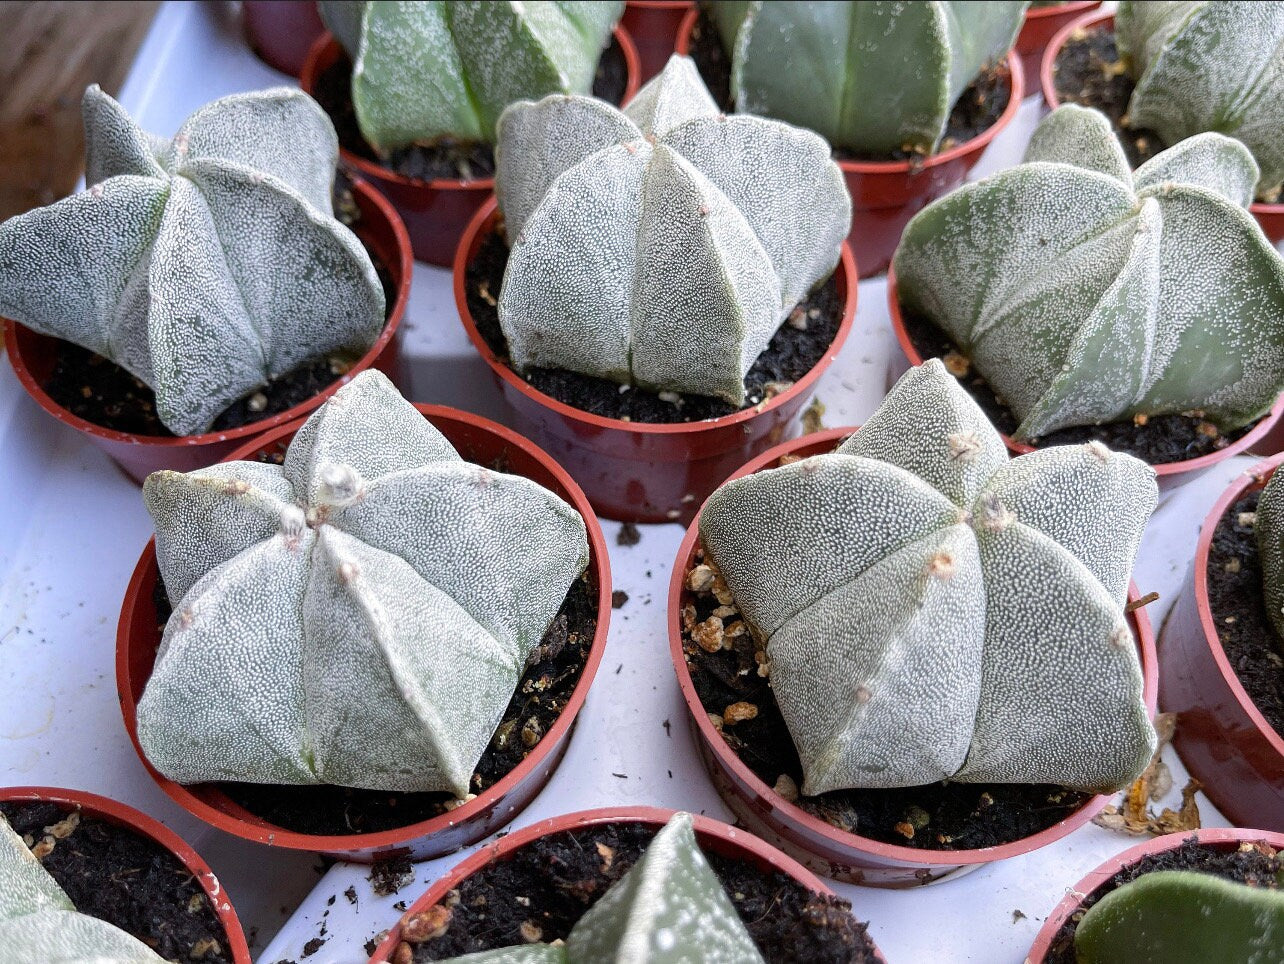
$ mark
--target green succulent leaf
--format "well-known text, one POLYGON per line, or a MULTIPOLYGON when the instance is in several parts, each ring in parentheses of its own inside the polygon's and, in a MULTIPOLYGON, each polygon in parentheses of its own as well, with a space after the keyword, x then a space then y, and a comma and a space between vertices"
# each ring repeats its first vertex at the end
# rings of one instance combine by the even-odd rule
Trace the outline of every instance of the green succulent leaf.
POLYGON ((1278 633, 1284 634, 1284 473, 1275 471, 1263 489, 1256 512, 1255 537, 1262 568, 1263 582, 1263 597, 1267 613, 1278 633))

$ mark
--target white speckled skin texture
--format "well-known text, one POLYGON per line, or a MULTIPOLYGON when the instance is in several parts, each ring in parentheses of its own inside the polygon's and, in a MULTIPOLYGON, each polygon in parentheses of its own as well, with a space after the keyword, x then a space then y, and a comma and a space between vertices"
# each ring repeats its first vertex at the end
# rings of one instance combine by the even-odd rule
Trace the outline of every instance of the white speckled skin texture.
POLYGON ((717 396, 737 405, 745 400, 744 376, 794 306, 833 272, 850 225, 851 205, 841 173, 823 139, 808 131, 753 116, 722 117, 689 58, 674 56, 623 112, 590 97, 556 96, 512 105, 499 119, 496 190, 512 249, 499 300, 498 313, 515 368, 544 367, 575 371, 645 388, 717 396))
POLYGON ((1264 489, 1258 503, 1254 528, 1259 555, 1262 565, 1264 601, 1266 610, 1277 632, 1284 634, 1284 472, 1276 470, 1264 489))
POLYGON ((34 856, 23 840, 0 814, 0 964, 161 964, 164 960, 140 941, 111 924, 76 911, 72 902, 34 856))
POLYGON ((144 753, 157 769, 180 784, 222 780, 288 784, 322 783, 400 791, 450 790, 461 798, 535 647, 589 558, 585 522, 573 508, 535 482, 465 462, 382 374, 372 370, 358 375, 311 416, 289 445, 284 467, 237 461, 190 473, 154 472, 144 486, 144 499, 155 521, 157 561, 174 609, 138 710, 138 734, 144 753))
POLYGON ((1245 425, 1267 412, 1284 386, 1284 262, 1246 210, 1258 168, 1242 143, 1210 132, 1183 141, 1130 173, 1105 116, 1093 110, 1066 104, 1049 115, 1035 132, 1024 163, 958 190, 926 207, 909 223, 893 261, 901 307, 945 330, 1021 421, 1013 436, 1025 441, 1065 427, 1197 411, 1226 431, 1245 425))
POLYGON ((737 111, 772 117, 815 130, 838 147, 855 152, 884 153, 905 149, 930 154, 937 152, 953 104, 984 67, 1005 57, 1022 23, 1027 3, 877 0, 855 3, 832 0, 756 0, 706 4, 732 62, 732 90, 737 111))
POLYGON ((338 351, 364 355, 384 328, 386 299, 375 269, 359 240, 332 216, 331 193, 338 148, 333 126, 319 106, 299 90, 282 88, 221 98, 194 112, 171 142, 144 133, 113 99, 92 85, 82 100, 87 144, 87 190, 0 224, 0 313, 38 332, 67 340, 113 360, 154 389, 159 419, 176 435, 201 434, 228 405, 306 362, 338 351))
POLYGON ((947 779, 965 782, 1048 783, 1090 790, 1114 790, 1133 780, 1149 761, 1156 740, 1143 700, 1140 661, 1123 611, 1133 560, 1158 495, 1153 471, 1140 460, 1099 445, 1053 447, 1009 460, 1002 438, 938 359, 908 371, 865 425, 836 451, 728 482, 712 495, 700 515, 700 535, 753 632, 766 642, 773 690, 802 761, 807 795, 845 788, 915 786, 947 779))
POLYGON ((1136 83, 1128 108, 1129 123, 1136 128, 1155 130, 1170 144, 1203 132, 1216 132, 1241 140, 1253 154, 1260 168, 1259 191, 1276 190, 1284 180, 1284 3, 1273 0, 1223 0, 1208 2, 1148 0, 1142 3, 1121 1, 1115 17, 1117 44, 1136 83))

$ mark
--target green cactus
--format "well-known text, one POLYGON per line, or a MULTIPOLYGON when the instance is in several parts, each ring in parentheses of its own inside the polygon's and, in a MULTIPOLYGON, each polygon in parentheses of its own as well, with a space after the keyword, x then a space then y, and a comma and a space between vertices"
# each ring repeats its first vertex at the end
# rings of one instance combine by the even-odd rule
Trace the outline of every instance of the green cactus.
POLYGON ((842 177, 823 139, 810 132, 756 117, 720 115, 689 58, 674 57, 623 112, 592 98, 557 96, 512 105, 499 120, 496 189, 512 249, 498 304, 499 318, 515 368, 560 368, 647 388, 721 397, 737 406, 745 400, 744 376, 794 306, 833 271, 850 224, 850 203, 842 177))
POLYGON ((1259 192, 1276 191, 1284 180, 1284 61, 1284 3, 1251 0, 1131 2, 1122 0, 1115 15, 1117 46, 1136 84, 1128 104, 1127 121, 1132 128, 1154 130, 1170 145, 1202 132, 1216 132, 1238 139, 1252 152, 1260 169, 1259 192))
POLYGON ((1262 567, 1263 589, 1263 599, 1267 613, 1277 633, 1284 637, 1284 472, 1275 470, 1263 490, 1257 506, 1254 529, 1258 552, 1262 567))
POLYGON ((385 324, 385 300, 375 269, 359 240, 333 217, 331 195, 338 147, 331 121, 305 93, 284 88, 221 98, 194 112, 171 142, 144 133, 114 100, 92 85, 82 101, 87 147, 86 191, 0 224, 0 313, 38 332, 70 341, 115 362, 154 389, 159 419, 176 435, 203 433, 227 406, 309 360, 340 350, 360 355, 370 348, 385 324))
POLYGON ((1074 947, 1079 964, 1203 964, 1219 961, 1241 964, 1270 964, 1284 960, 1284 894, 1278 890, 1253 887, 1210 874, 1192 871, 1157 871, 1143 875, 1109 893, 1087 910, 1075 931, 1074 947))
POLYGON ((909 223, 893 261, 902 309, 931 321, 955 342, 1021 422, 1013 435, 1024 442, 1068 426, 1101 424, 1163 414, 1199 412, 1226 431, 1248 424, 1267 412, 1284 386, 1284 262, 1246 211, 1258 168, 1242 144, 1217 134, 1201 134, 1166 150, 1132 173, 1105 117, 1096 111, 1066 104, 1044 119, 1031 141, 1023 164, 962 188, 928 206, 909 223))
POLYGON ((536 483, 466 463, 381 373, 364 371, 314 413, 291 441, 283 467, 249 462, 225 463, 192 473, 154 472, 144 486, 144 498, 156 524, 156 556, 174 611, 166 627, 156 664, 138 707, 138 738, 147 758, 162 773, 180 783, 226 780, 284 784, 329 784, 399 791, 452 791, 460 798, 520 679, 524 666, 588 558, 585 524, 576 510, 536 483))
POLYGON ((847 788, 916 786, 941 781, 1054 784, 1095 791, 1113 790, 1134 780, 1150 759, 1156 740, 1143 700, 1140 663, 1124 612, 1130 570, 1158 491, 1151 468, 1098 443, 1050 448, 1009 460, 1001 437, 938 359, 906 373, 866 424, 836 451, 725 483, 700 511, 700 535, 752 631, 765 643, 773 691, 801 759, 807 795, 847 788))
POLYGON ((903 150, 929 155, 938 151, 953 104, 985 67, 1003 58, 1013 45, 1027 5, 1023 2, 973 2, 954 0, 798 3, 793 0, 706 3, 732 64, 732 94, 737 111, 772 117, 815 130, 841 150, 878 155, 903 150))
POLYGON ((383 0, 321 0, 319 7, 324 21, 353 59, 352 100, 363 137, 381 155, 414 144, 430 144, 445 139, 494 143, 496 121, 505 107, 518 99, 560 92, 587 94, 591 89, 598 61, 625 3, 585 0, 418 0, 412 3, 383 0))

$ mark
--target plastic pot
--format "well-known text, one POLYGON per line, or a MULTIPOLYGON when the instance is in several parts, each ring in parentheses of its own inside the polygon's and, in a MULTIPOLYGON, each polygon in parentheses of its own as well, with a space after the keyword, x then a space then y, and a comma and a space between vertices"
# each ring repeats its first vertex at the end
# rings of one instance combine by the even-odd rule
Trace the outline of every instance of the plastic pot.
MULTIPOLYGON (((928 204, 958 187, 979 160, 986 147, 1016 116, 1026 89, 1020 59, 1015 52, 1009 52, 1007 61, 1011 82, 1011 93, 1005 110, 992 126, 976 137, 925 159, 879 162, 838 160, 852 201, 852 224, 848 239, 863 279, 886 272, 906 225, 913 216, 928 204)), ((692 9, 684 19, 677 45, 677 53, 689 54, 692 33, 698 18, 698 10, 692 9)))
MULTIPOLYGON (((1090 27, 1101 26, 1113 31, 1115 15, 1110 11, 1093 10, 1077 18, 1059 30, 1046 47, 1040 69, 1040 80, 1044 99, 1051 110, 1061 105, 1055 82, 1055 64, 1061 49, 1076 32, 1090 27)), ((1249 211, 1255 218, 1272 244, 1278 245, 1284 238, 1284 203, 1273 203, 1253 202, 1249 207, 1249 211)))
POLYGON ((355 375, 371 366, 401 382, 400 329, 408 300, 413 264, 407 232, 392 206, 371 186, 358 180, 352 183, 352 194, 363 216, 352 229, 370 251, 378 255, 390 271, 395 292, 384 329, 369 351, 344 375, 319 394, 280 413, 237 428, 181 437, 130 434, 98 426, 71 413, 53 400, 43 388, 56 367, 62 340, 35 332, 11 320, 3 319, 5 348, 18 379, 37 404, 56 419, 80 431, 136 481, 141 482, 151 472, 163 469, 188 471, 214 464, 239 446, 310 413, 355 375))
POLYGON ((1210 549, 1218 523, 1238 499, 1254 489, 1261 489, 1284 460, 1284 455, 1278 455, 1254 466, 1224 491, 1203 522, 1189 578, 1161 629, 1160 703, 1164 711, 1180 714, 1173 744, 1191 774, 1201 782, 1205 793, 1232 823, 1284 833, 1284 735, 1275 730, 1252 701, 1229 662, 1219 638, 1208 598, 1207 581, 1210 549))
MULTIPOLYGON (((1195 478, 1200 473, 1232 456, 1247 452, 1268 435, 1284 413, 1284 395, 1281 395, 1268 413, 1240 438, 1222 449, 1191 459, 1153 465, 1161 493, 1170 491, 1195 478)), ((889 269, 887 290, 889 314, 898 343, 910 364, 916 366, 922 363, 923 358, 912 342, 905 327, 899 304, 895 272, 889 269)), ((1004 442, 1012 454, 1019 455, 1034 451, 1038 447, 1017 441, 1003 434, 1004 442)))
POLYGON ((231 902, 217 877, 201 857, 181 838, 158 821, 134 808, 105 797, 85 791, 38 786, 0 787, 0 802, 11 803, 43 802, 55 804, 67 811, 78 809, 84 814, 122 828, 161 847, 175 857, 200 884, 224 932, 223 944, 235 964, 252 964, 242 927, 231 902))
POLYGON ((1015 49, 1021 60, 1023 71, 1028 79, 1039 75, 1045 49, 1053 37, 1068 23, 1101 6, 1100 0, 1071 0, 1053 6, 1031 7, 1025 12, 1023 25, 1016 40, 1015 49))
MULTIPOLYGON (((341 144, 339 153, 343 163, 376 186, 395 208, 405 223, 416 260, 444 267, 451 266, 459 240, 470 220, 491 195, 494 187, 493 176, 470 179, 439 178, 427 181, 404 176, 376 161, 353 153, 341 144)), ((328 30, 315 41, 300 74, 300 87, 314 97, 320 76, 346 54, 328 30)), ((617 24, 612 34, 625 59, 627 79, 622 103, 627 103, 639 89, 641 72, 637 51, 627 31, 617 24)))
MULTIPOLYGON (((514 432, 478 416, 439 406, 415 406, 451 443, 463 458, 485 464, 505 457, 508 471, 543 485, 573 506, 585 518, 590 550, 589 566, 598 586, 597 628, 583 672, 563 712, 524 761, 491 787, 451 811, 427 820, 386 831, 347 835, 315 835, 286 830, 255 815, 229 798, 217 783, 181 785, 161 775, 147 761, 138 742, 136 707, 153 667, 161 638, 153 595, 158 576, 153 540, 147 545, 129 583, 117 630, 116 677, 125 727, 146 768, 164 792, 194 816, 227 833, 271 846, 329 854, 340 859, 368 862, 381 857, 406 854, 418 861, 448 854, 493 833, 516 817, 544 786, 564 756, 576 717, 584 702, 605 648, 611 612, 611 585, 608 553, 601 529, 578 485, 548 455, 514 432)), ((302 424, 302 420, 282 427, 232 453, 228 460, 253 459, 261 452, 281 452, 302 424)))
MULTIPOLYGON (((679 548, 671 577, 668 600, 668 628, 670 653, 698 751, 720 796, 743 826, 786 852, 816 872, 844 882, 891 888, 913 887, 956 875, 992 862, 1029 853, 1061 839, 1096 816, 1111 799, 1111 795, 1096 795, 1067 817, 1037 834, 996 847, 952 850, 922 849, 884 843, 837 829, 781 797, 737 757, 714 726, 699 699, 683 653, 681 611, 689 596, 684 577, 693 565, 699 536, 698 520, 691 524, 679 548)), ((774 466, 783 455, 806 457, 829 452, 857 430, 856 426, 826 430, 784 443, 752 459, 730 478, 739 478, 774 466)), ((1146 707, 1154 714, 1157 685, 1156 655, 1151 624, 1143 607, 1127 614, 1140 653, 1146 707)), ((1138 598, 1132 586, 1128 598, 1138 598)))
POLYGON ((241 0, 243 24, 247 41, 256 54, 270 66, 291 76, 298 77, 313 43, 326 30, 317 9, 315 0, 241 0))
POLYGON ((621 22, 633 40, 639 56, 642 82, 647 81, 661 71, 674 51, 679 30, 686 15, 694 6, 693 0, 627 0, 624 14, 621 22))
POLYGON ((477 214, 460 243, 454 265, 454 291, 458 311, 469 338, 492 371, 521 431, 551 453, 577 479, 597 513, 612 519, 645 523, 688 522, 705 497, 746 459, 785 438, 792 430, 794 419, 811 398, 817 381, 835 359, 852 328, 857 302, 856 266, 846 243, 836 272, 839 296, 844 302, 843 320, 828 351, 812 369, 787 390, 754 407, 718 418, 686 423, 635 423, 591 414, 565 404, 535 389, 493 352, 479 332, 467 304, 466 268, 498 220, 497 204, 493 198, 477 214))
MULTIPOLYGON (((465 880, 489 865, 507 860, 523 847, 540 838, 565 831, 616 823, 641 823, 659 830, 676 811, 649 807, 616 807, 584 811, 550 818, 530 825, 489 843, 476 851, 435 882, 429 890, 411 904, 372 955, 369 964, 387 964, 401 941, 401 929, 410 918, 441 902, 465 880)), ((751 864, 765 874, 782 873, 813 892, 829 895, 833 893, 823 882, 795 860, 745 831, 701 815, 692 815, 695 832, 702 850, 751 864)), ((876 960, 885 960, 879 952, 876 960)))

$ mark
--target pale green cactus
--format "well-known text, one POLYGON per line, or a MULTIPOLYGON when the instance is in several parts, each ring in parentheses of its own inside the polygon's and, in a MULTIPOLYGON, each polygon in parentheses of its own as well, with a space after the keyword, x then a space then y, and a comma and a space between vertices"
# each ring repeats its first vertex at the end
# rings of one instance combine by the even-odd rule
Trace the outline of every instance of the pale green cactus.
POLYGON ((0 959, 7 964, 163 964, 164 960, 139 940, 108 922, 77 912, 70 899, 9 824, 4 815, 0 813, 0 959))
POLYGON ((1155 130, 1169 145, 1203 132, 1215 132, 1237 138, 1252 152, 1260 169, 1259 191, 1277 190, 1284 181, 1284 106, 1284 3, 1249 0, 1131 2, 1122 0, 1115 15, 1117 45, 1136 84, 1128 104, 1127 121, 1132 128, 1155 130))
POLYGON ((926 155, 937 152, 955 101, 985 67, 1002 59, 1013 45, 1027 5, 1023 2, 960 2, 956 0, 840 2, 798 2, 791 0, 705 3, 732 63, 731 91, 737 111, 772 117, 815 130, 841 150, 877 154, 906 150, 926 155))
POLYGON ((357 238, 333 217, 331 195, 338 147, 331 121, 305 93, 285 88, 225 97, 194 112, 171 142, 142 131, 117 102, 92 85, 84 95, 88 190, 0 224, 0 313, 38 332, 67 340, 112 360, 155 391, 158 418, 176 435, 203 433, 228 405, 306 362, 340 350, 359 356, 369 349, 384 326, 385 296, 369 257, 357 238))
POLYGON ((1141 666, 1124 611, 1131 567, 1157 494, 1153 471, 1141 461, 1097 444, 1048 448, 1010 461, 1001 437, 938 359, 906 373, 866 424, 836 451, 731 481, 714 492, 700 514, 700 535, 755 636, 765 642, 773 691, 800 756, 808 795, 846 788, 915 786, 941 781, 1054 784, 1093 791, 1115 789, 1134 779, 1151 758, 1156 738, 1143 701, 1141 666))
POLYGON ((1191 871, 1157 871, 1143 875, 1105 895, 1086 911, 1075 932, 1074 947, 1079 964, 1205 964, 1216 961, 1244 964, 1270 964, 1284 959, 1284 893, 1277 889, 1254 887, 1206 873, 1191 871))
POLYGON ((1257 506, 1254 529, 1263 578, 1263 599, 1267 613, 1277 632, 1284 636, 1284 473, 1276 469, 1264 488, 1257 506))
POLYGON ((506 106, 516 100, 560 92, 586 94, 591 90, 596 67, 625 4, 616 0, 474 0, 397 2, 354 0, 323 0, 318 4, 323 19, 354 61, 350 88, 358 124, 367 142, 381 155, 412 144, 427 145, 445 139, 494 143, 496 121, 506 106))
POLYGON ((623 111, 591 98, 558 96, 512 105, 499 120, 496 189, 512 249, 497 308, 513 364, 520 371, 537 367, 570 370, 650 389, 716 396, 738 405, 745 399, 744 376, 794 306, 833 271, 850 224, 850 199, 827 144, 813 133, 762 118, 721 115, 689 59, 675 56, 623 111))
POLYGON ((1258 175, 1251 154, 1237 141, 1212 133, 1190 137, 1131 172, 1104 114, 1068 104, 1051 113, 1034 133, 1024 163, 954 192, 923 209, 908 225, 893 261, 901 308, 936 325, 949 336, 1021 422, 1013 436, 1024 442, 1064 427, 1124 421, 1143 416, 1198 412, 1225 431, 1248 424, 1267 412, 1284 387, 1284 262, 1245 210, 1258 175))
POLYGON ((399 791, 451 791, 461 798, 533 651, 588 558, 585 523, 573 508, 535 482, 470 464, 376 371, 366 371, 338 391, 306 422, 290 444, 283 466, 237 461, 190 473, 156 472, 145 483, 144 498, 156 524, 156 557, 174 610, 138 710, 138 739, 153 767, 180 783, 226 780, 283 784, 329 784, 399 791))

